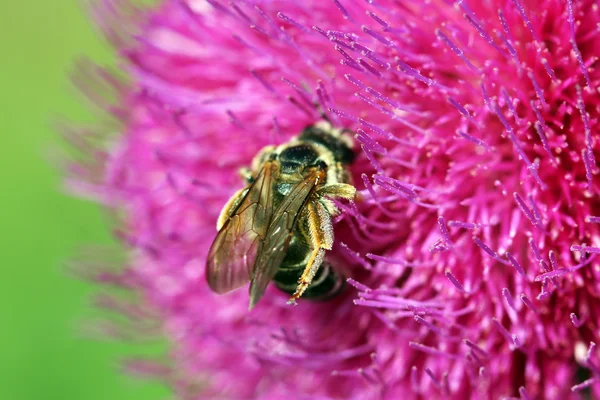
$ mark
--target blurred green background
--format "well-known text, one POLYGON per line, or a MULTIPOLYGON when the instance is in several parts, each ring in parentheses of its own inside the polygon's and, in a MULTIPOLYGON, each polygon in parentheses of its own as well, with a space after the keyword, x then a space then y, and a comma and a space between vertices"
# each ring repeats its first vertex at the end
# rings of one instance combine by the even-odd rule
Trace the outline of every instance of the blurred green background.
POLYGON ((76 58, 85 55, 101 63, 114 63, 111 49, 101 41, 87 17, 80 0, 56 0, 52 1, 5 1, 0 9, 0 46, 3 56, 0 65, 0 114, 3 139, 0 152, 0 208, 2 229, 0 233, 2 272, 0 284, 0 400, 77 399, 85 400, 160 399, 168 397, 168 391, 159 384, 137 380, 120 374, 118 362, 124 356, 136 353, 136 346, 83 338, 80 331, 85 320, 92 314, 90 299, 96 288, 67 275, 63 264, 79 245, 110 242, 109 230, 97 205, 69 197, 63 193, 59 173, 48 160, 49 148, 60 141, 51 127, 52 118, 61 115, 78 120, 91 120, 91 115, 69 82, 67 74, 76 58))

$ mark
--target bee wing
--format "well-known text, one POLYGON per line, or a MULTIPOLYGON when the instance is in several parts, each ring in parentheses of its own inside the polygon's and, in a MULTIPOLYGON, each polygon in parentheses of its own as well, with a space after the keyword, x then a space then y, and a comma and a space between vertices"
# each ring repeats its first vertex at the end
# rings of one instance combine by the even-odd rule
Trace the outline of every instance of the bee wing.
POLYGON ((207 262, 206 276, 208 284, 213 291, 220 294, 236 289, 250 281, 252 268, 257 258, 258 251, 266 234, 273 211, 272 196, 273 182, 278 173, 278 164, 272 161, 267 161, 264 165, 256 179, 249 187, 243 198, 219 231, 209 251, 207 262))
POLYGON ((259 301, 270 282, 276 274, 287 252, 292 236, 294 226, 302 210, 322 176, 322 171, 313 170, 313 172, 291 190, 274 212, 265 237, 259 250, 257 258, 252 271, 250 290, 250 310, 259 301))

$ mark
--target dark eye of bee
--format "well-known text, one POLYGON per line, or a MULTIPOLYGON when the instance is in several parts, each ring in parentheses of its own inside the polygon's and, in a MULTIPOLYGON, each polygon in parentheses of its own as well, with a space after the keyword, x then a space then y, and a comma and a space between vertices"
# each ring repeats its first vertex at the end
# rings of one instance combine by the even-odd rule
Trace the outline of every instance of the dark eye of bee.
POLYGON ((285 149, 278 155, 281 163, 281 171, 284 173, 292 173, 307 165, 313 165, 319 156, 312 146, 305 144, 301 144, 292 146, 285 149))

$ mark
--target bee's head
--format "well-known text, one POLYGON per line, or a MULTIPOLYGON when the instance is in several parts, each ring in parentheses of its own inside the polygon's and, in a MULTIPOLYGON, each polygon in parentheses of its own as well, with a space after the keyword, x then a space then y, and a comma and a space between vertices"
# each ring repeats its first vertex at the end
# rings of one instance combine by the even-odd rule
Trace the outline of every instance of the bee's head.
POLYGON ((330 123, 326 122, 320 122, 316 124, 306 127, 298 138, 300 141, 319 144, 327 148, 332 154, 335 160, 344 164, 351 164, 355 158, 355 154, 353 150, 353 143, 351 137, 343 134, 347 130, 341 131, 332 127, 330 123))

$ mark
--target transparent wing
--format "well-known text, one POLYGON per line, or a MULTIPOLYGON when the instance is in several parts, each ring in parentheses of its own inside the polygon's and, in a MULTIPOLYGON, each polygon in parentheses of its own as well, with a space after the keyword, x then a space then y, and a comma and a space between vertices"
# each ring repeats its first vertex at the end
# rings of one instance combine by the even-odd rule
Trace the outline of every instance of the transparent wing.
POLYGON ((206 278, 211 289, 215 292, 221 294, 236 289, 250 281, 251 273, 256 260, 262 242, 266 234, 273 210, 272 198, 273 182, 278 173, 278 164, 272 161, 268 161, 264 164, 255 181, 251 184, 243 198, 219 231, 210 249, 207 260, 206 278))
POLYGON ((269 283, 275 276, 285 256, 291 240, 293 229, 299 215, 319 181, 324 178, 324 173, 316 168, 305 179, 295 186, 276 209, 274 213, 261 246, 251 275, 250 296, 250 310, 260 300, 269 283))

